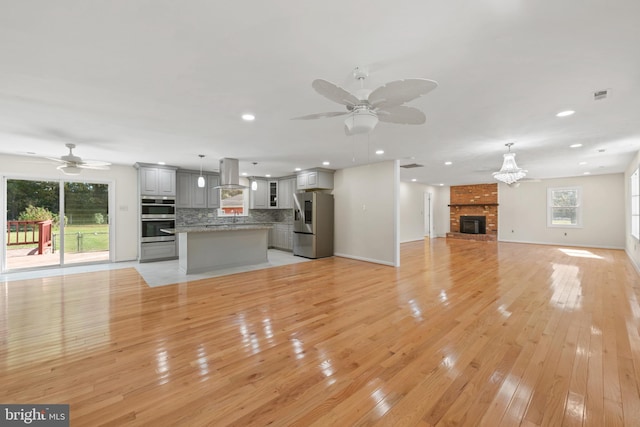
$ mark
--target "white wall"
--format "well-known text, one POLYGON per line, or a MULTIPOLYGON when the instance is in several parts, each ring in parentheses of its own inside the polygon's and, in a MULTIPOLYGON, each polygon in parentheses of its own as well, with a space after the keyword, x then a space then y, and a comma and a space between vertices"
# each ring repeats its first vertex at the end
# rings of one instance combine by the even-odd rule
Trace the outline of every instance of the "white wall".
POLYGON ((635 238, 631 236, 631 214, 630 193, 630 178, 634 171, 640 164, 640 150, 628 166, 624 176, 624 193, 625 197, 624 206, 625 216, 624 220, 625 228, 625 248, 626 252, 634 264, 637 270, 640 271, 640 242, 635 238))
POLYGON ((334 251, 335 255, 388 265, 399 266, 400 261, 399 250, 399 203, 398 199, 399 189, 399 161, 387 161, 363 166, 338 170, 334 176, 335 228, 334 251))
POLYGON ((609 174, 544 180, 537 182, 522 182, 519 187, 512 188, 504 184, 498 185, 498 240, 503 241, 611 248, 625 248, 625 207, 624 174, 609 174), (567 228, 547 227, 547 187, 581 186, 582 190, 582 228, 567 228))
POLYGON ((435 232, 435 226, 436 214, 435 203, 437 200, 435 187, 417 183, 412 183, 400 182, 399 192, 400 210, 400 243, 419 240, 423 240, 425 235, 424 223, 425 221, 425 206, 424 201, 425 197, 425 193, 431 193, 432 197, 431 201, 432 205, 432 214, 429 233, 430 237, 436 237, 435 232))
MULTIPOLYGON (((71 178, 79 180, 85 179, 101 183, 108 183, 112 189, 115 203, 110 214, 110 224, 115 230, 113 246, 114 261, 128 261, 137 259, 138 251, 138 190, 137 170, 133 167, 112 165, 108 171, 90 170, 83 170, 81 175, 77 177, 69 177, 56 170, 54 165, 40 162, 32 157, 20 156, 0 155, 0 176, 15 179, 21 179, 58 180, 62 178, 71 178)), ((5 198, 5 189, 2 187, 2 197, 5 198)))
POLYGON ((434 187, 435 189, 434 200, 432 200, 434 207, 434 224, 435 228, 434 233, 434 237, 446 237, 446 235, 450 230, 450 215, 449 211, 450 197, 450 186, 434 187))

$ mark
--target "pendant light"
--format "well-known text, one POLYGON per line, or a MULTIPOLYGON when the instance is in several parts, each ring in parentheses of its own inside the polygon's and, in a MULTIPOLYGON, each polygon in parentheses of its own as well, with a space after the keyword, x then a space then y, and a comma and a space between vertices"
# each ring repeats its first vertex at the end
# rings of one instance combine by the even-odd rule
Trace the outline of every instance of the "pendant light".
MULTIPOLYGON (((257 181, 255 179, 255 175, 251 183, 251 187, 252 191, 257 191, 258 187, 257 181)), ((259 163, 255 162, 252 162, 252 163, 254 167, 254 173, 255 171, 255 166, 259 163)))
POLYGON ((203 176, 202 169, 202 164, 203 160, 202 159, 206 156, 201 154, 199 156, 201 160, 200 161, 200 174, 197 181, 197 186, 200 188, 204 188, 205 186, 205 180, 203 176))

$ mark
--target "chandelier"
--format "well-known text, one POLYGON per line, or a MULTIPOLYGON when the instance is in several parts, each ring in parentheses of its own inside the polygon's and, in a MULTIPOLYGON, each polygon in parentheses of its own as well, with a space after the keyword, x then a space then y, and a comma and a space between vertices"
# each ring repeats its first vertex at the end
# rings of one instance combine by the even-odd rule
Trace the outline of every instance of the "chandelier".
POLYGON ((504 145, 508 147, 508 152, 503 155, 504 159, 503 164, 499 172, 494 172, 493 174, 494 178, 500 181, 510 185, 516 183, 520 179, 525 177, 527 171, 518 167, 515 161, 515 153, 511 153, 510 149, 513 143, 508 143, 504 145))

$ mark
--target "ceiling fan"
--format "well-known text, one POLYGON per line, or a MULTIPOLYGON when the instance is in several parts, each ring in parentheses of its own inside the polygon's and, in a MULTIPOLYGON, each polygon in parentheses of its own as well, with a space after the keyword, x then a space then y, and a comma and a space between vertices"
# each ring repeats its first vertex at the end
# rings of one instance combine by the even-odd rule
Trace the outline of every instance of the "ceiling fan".
POLYGON ((73 154, 72 150, 76 148, 76 144, 68 143, 64 145, 69 149, 69 153, 59 158, 51 157, 44 157, 47 159, 62 163, 62 164, 56 168, 67 175, 79 175, 82 169, 108 170, 110 163, 101 161, 88 160, 84 161, 79 157, 73 154))
POLYGON ((423 112, 416 108, 402 105, 408 102, 428 93, 437 87, 437 82, 426 79, 404 79, 390 82, 373 90, 364 88, 364 81, 368 76, 368 71, 357 67, 353 73, 355 79, 359 81, 361 88, 353 94, 334 84, 322 79, 312 81, 312 87, 321 95, 332 101, 346 106, 346 111, 319 113, 293 118, 297 120, 303 120, 333 117, 347 115, 345 122, 345 134, 350 135, 362 133, 367 133, 374 129, 379 121, 398 124, 410 124, 417 125, 425 123, 426 118, 423 112))

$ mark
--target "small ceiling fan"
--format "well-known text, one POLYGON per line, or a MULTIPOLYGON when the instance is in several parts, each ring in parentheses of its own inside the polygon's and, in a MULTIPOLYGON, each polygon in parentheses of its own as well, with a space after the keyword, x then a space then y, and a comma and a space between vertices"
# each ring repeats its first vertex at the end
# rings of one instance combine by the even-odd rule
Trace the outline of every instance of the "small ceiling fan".
POLYGON ((76 148, 76 144, 68 143, 64 145, 69 149, 69 153, 59 158, 51 157, 44 157, 47 159, 62 163, 62 164, 56 168, 67 175, 76 175, 80 174, 81 170, 85 169, 108 170, 110 163, 101 161, 89 160, 84 161, 79 157, 73 154, 72 150, 76 148))
POLYGON ((355 79, 360 82, 361 88, 353 94, 334 84, 322 79, 317 79, 312 82, 312 87, 321 95, 332 101, 346 106, 346 111, 319 113, 294 118, 294 120, 304 120, 333 117, 347 115, 345 122, 345 134, 350 135, 362 133, 367 133, 374 129, 379 121, 398 124, 408 124, 417 125, 425 123, 426 118, 423 112, 416 108, 403 105, 405 103, 420 97, 435 89, 438 85, 436 81, 425 79, 404 79, 390 82, 373 90, 364 88, 364 81, 368 76, 368 71, 357 67, 353 73, 355 79))

